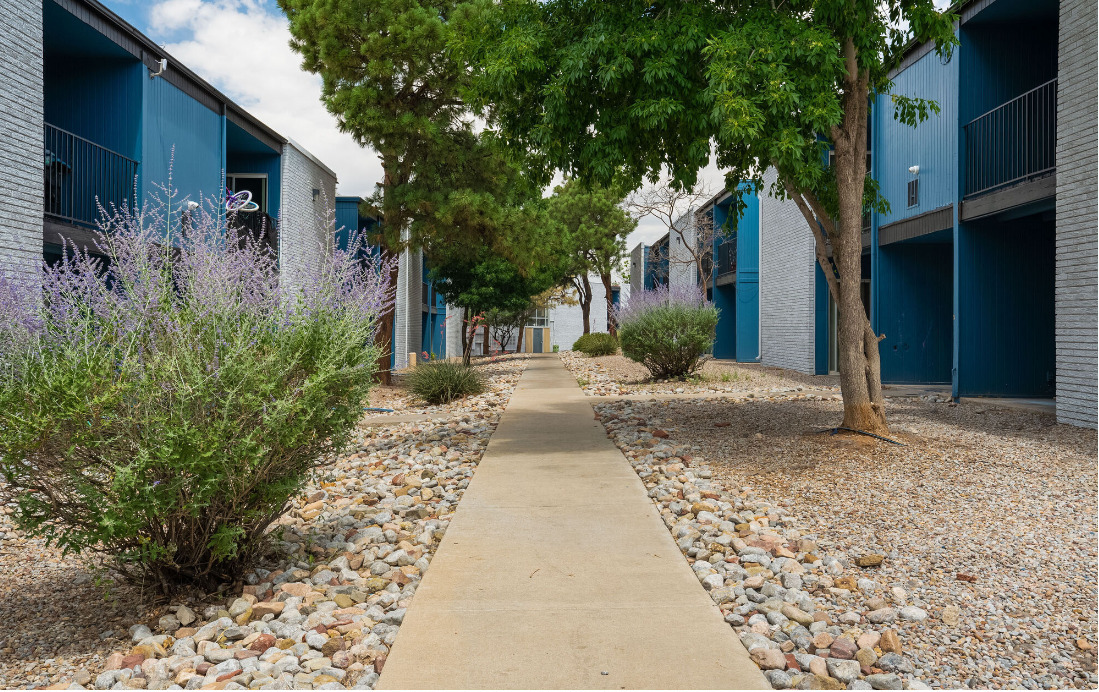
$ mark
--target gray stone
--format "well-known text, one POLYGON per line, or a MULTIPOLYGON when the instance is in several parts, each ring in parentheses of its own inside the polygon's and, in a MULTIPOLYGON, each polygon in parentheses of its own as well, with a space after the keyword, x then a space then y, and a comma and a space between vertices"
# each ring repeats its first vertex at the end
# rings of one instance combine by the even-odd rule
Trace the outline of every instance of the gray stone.
POLYGON ((915 606, 907 606, 902 608, 901 608, 899 613, 902 620, 921 622, 928 618, 928 612, 915 606))
POLYGON ((763 672, 764 674, 773 689, 790 689, 792 682, 790 677, 785 671, 779 670, 768 670, 763 672))
POLYGON ((857 679, 860 673, 860 666, 857 661, 828 658, 826 661, 829 675, 846 684, 851 682, 857 679))
POLYGON ((866 676, 865 681, 871 685, 873 689, 882 690, 899 690, 903 689, 902 681, 896 674, 888 673, 882 674, 874 674, 866 676))
POLYGON ((153 635, 150 629, 146 625, 140 624, 135 624, 128 629, 133 643, 137 643, 153 635))
POLYGON ((914 667, 911 661, 904 656, 899 654, 890 652, 882 655, 877 662, 877 666, 883 670, 889 672, 914 673, 914 667))

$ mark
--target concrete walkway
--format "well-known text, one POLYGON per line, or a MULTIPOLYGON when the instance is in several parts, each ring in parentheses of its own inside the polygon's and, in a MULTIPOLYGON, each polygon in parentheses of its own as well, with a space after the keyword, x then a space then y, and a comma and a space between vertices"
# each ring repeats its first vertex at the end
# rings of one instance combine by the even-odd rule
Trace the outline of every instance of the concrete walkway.
POLYGON ((637 475, 594 418, 589 402, 555 355, 531 359, 408 611, 377 686, 384 689, 463 688, 705 688, 771 689, 680 554, 637 475))

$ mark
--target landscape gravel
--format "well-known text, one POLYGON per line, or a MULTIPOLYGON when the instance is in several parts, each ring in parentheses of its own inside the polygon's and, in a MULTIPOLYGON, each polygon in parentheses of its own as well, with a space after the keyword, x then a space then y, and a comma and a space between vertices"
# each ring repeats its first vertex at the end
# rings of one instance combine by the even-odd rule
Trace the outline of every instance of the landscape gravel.
POLYGON ((28 625, 42 621, 33 612, 38 601, 45 601, 50 634, 10 633, 7 646, 21 657, 0 666, 0 686, 69 689, 369 689, 375 684, 408 606, 527 361, 513 356, 484 366, 489 381, 486 393, 441 407, 427 407, 434 419, 371 426, 365 416, 348 451, 322 465, 288 512, 272 528, 274 557, 246 575, 244 586, 215 598, 177 601, 166 607, 148 606, 137 589, 124 585, 104 605, 99 581, 34 540, 23 540, 3 556, 0 575, 16 573, 18 563, 47 553, 53 571, 46 574, 28 569, 16 587, 36 577, 50 577, 47 587, 18 600, 19 617, 28 625))
POLYGON ((957 405, 913 398, 891 400, 888 413, 896 445, 862 436, 820 434, 842 418, 841 402, 795 399, 763 392, 751 400, 618 401, 595 404, 596 414, 637 471, 696 574, 776 689, 1063 688, 1095 688, 1097 628, 1096 431, 1058 425, 1049 413, 999 408, 974 402, 957 405))
POLYGON ((564 364, 577 378, 584 392, 591 396, 604 396, 650 394, 690 394, 721 393, 753 395, 802 392, 804 396, 817 396, 838 393, 838 378, 834 376, 809 376, 796 371, 756 364, 708 359, 696 373, 685 381, 675 380, 654 381, 644 366, 620 355, 590 357, 576 351, 563 351, 560 355, 564 364))

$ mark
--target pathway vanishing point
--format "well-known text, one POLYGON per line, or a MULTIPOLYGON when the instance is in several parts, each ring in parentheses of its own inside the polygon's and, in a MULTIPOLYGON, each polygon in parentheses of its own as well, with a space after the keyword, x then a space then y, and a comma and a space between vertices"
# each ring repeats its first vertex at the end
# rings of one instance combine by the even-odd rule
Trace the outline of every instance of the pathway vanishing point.
POLYGON ((628 461, 606 436, 584 394, 556 356, 533 357, 521 379, 407 613, 377 685, 378 689, 509 688, 696 688, 771 689, 692 572, 628 461))

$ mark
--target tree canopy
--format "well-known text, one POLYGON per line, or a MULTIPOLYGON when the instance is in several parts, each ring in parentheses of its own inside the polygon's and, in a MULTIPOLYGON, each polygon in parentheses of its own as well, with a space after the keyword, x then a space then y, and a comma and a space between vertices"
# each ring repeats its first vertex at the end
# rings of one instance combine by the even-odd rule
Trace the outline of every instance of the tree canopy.
POLYGON ((543 171, 557 168, 585 181, 623 180, 634 189, 646 178, 655 184, 666 171, 675 186, 690 187, 714 153, 732 191, 748 180, 759 190, 794 199, 816 240, 818 261, 839 304, 840 369, 847 427, 886 431, 877 342, 860 304, 861 217, 868 203, 886 209, 867 180, 867 127, 872 94, 890 94, 895 118, 912 125, 938 111, 937 105, 916 95, 892 93, 890 72, 899 65, 910 42, 934 42, 940 55, 949 55, 955 42, 952 14, 937 11, 932 0, 744 0, 730 4, 698 0, 484 0, 460 10, 464 31, 454 38, 473 68, 473 100, 510 146, 534 151, 543 171), (775 184, 767 189, 763 174, 771 167, 777 172, 775 184))

